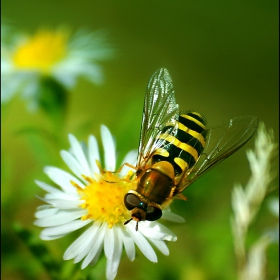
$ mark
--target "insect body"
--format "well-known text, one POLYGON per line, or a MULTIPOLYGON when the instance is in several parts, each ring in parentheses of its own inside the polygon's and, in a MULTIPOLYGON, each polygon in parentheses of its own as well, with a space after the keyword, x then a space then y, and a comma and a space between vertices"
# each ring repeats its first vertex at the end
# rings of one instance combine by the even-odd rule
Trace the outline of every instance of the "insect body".
POLYGON ((137 221, 136 231, 138 227, 138 222, 146 220, 153 221, 159 219, 162 214, 162 210, 172 202, 174 198, 187 199, 183 196, 182 191, 208 170, 236 151, 241 147, 252 137, 256 130, 258 123, 257 118, 252 116, 245 116, 231 119, 228 124, 207 130, 204 119, 199 113, 193 111, 179 115, 179 107, 176 102, 171 77, 166 69, 162 68, 155 72, 149 81, 145 97, 136 170, 137 189, 129 191, 124 198, 124 202, 127 209, 131 211, 131 218, 125 224, 133 220, 137 221))
POLYGON ((162 147, 155 150, 152 156, 154 162, 161 161, 167 161, 171 163, 174 169, 175 175, 177 176, 183 172, 187 168, 191 168, 197 161, 199 157, 202 152, 205 145, 205 139, 206 131, 205 122, 203 118, 199 113, 195 112, 190 112, 188 113, 179 115, 178 122, 177 120, 175 124, 178 129, 174 129, 171 133, 165 132, 172 127, 168 126, 164 127, 161 133, 157 138, 157 141, 163 139, 164 141, 158 144, 162 147))

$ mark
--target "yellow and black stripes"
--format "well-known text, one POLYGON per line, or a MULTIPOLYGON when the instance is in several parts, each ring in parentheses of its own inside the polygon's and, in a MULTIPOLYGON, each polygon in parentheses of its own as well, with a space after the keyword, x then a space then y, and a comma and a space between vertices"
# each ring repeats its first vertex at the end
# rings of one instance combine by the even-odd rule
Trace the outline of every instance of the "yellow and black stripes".
POLYGON ((191 168, 195 164, 199 157, 202 152, 205 145, 205 133, 206 129, 205 124, 203 117, 199 114, 195 112, 188 112, 190 113, 180 115, 176 125, 179 128, 172 131, 174 132, 169 133, 171 125, 167 125, 162 131, 158 138, 162 143, 159 149, 154 152, 153 159, 154 162, 163 161, 168 161, 173 165, 176 175, 179 175, 185 168, 191 168))

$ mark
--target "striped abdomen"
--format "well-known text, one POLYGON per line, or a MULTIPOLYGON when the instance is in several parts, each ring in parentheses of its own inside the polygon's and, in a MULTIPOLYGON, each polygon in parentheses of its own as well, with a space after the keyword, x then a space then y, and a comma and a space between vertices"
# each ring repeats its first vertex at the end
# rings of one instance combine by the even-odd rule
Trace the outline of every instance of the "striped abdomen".
POLYGON ((196 112, 190 112, 186 114, 180 114, 178 122, 177 120, 178 129, 173 132, 172 134, 168 134, 168 129, 170 129, 170 126, 166 126, 162 131, 158 139, 164 139, 164 140, 160 147, 155 152, 153 156, 153 162, 164 161, 170 162, 173 166, 175 171, 175 175, 179 175, 183 170, 190 168, 196 163, 199 157, 203 150, 205 143, 205 134, 206 129, 204 120, 200 114, 196 112))

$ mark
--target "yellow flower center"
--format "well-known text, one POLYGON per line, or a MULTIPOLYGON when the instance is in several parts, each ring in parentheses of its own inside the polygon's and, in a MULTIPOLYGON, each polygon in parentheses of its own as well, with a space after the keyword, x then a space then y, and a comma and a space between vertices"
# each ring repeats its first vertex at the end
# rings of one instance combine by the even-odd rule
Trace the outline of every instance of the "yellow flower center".
POLYGON ((68 36, 65 32, 59 31, 54 32, 45 30, 41 30, 36 34, 32 37, 30 37, 27 41, 23 42, 18 46, 13 55, 13 62, 15 66, 21 69, 40 71, 46 73, 50 72, 51 67, 65 56, 67 44, 68 36))
POLYGON ((132 174, 131 170, 124 178, 119 178, 117 173, 107 172, 103 171, 100 175, 96 175, 99 177, 98 180, 85 176, 82 177, 89 183, 85 188, 82 188, 73 182, 72 183, 77 189, 78 193, 81 195, 81 199, 85 202, 79 206, 82 208, 88 210, 88 213, 82 217, 82 220, 90 219, 94 219, 96 221, 107 222, 110 229, 117 223, 123 223, 131 217, 130 213, 127 209, 124 204, 124 197, 127 192, 132 189, 136 189, 136 180, 130 180, 132 174))

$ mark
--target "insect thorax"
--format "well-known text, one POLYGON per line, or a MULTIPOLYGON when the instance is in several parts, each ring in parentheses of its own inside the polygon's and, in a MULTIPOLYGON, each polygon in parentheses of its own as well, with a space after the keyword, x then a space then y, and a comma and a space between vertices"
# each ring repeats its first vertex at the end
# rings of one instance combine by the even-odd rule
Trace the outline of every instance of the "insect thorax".
MULTIPOLYGON (((167 199, 172 197, 174 184, 174 175, 172 176, 173 178, 171 178, 167 175, 163 173, 155 168, 151 167, 153 168, 148 169, 143 175, 140 180, 136 191, 146 198, 151 202, 154 202, 160 205, 164 203, 167 199)), ((171 169, 173 173, 174 174, 173 169, 172 167, 171 169)), ((167 162, 167 164, 171 165, 167 162)))

